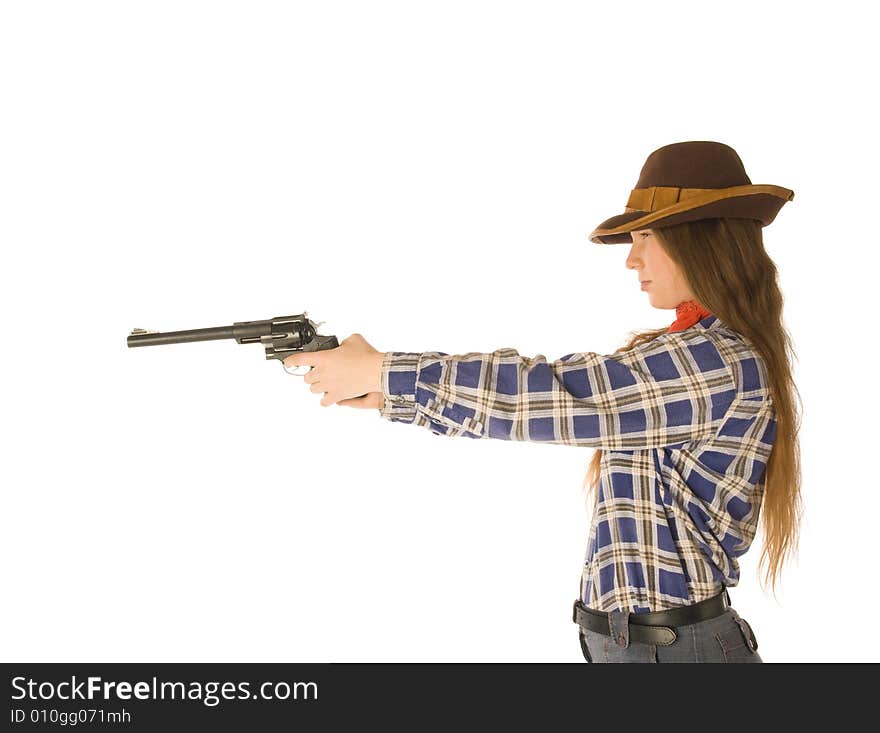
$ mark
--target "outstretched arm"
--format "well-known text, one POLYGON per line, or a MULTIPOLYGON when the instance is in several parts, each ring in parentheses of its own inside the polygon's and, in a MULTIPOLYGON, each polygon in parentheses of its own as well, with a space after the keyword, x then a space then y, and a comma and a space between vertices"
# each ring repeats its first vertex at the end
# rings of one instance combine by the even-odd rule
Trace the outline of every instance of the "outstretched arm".
POLYGON ((635 450, 682 444, 717 434, 738 394, 737 376, 745 368, 725 344, 697 329, 663 334, 628 351, 607 355, 590 352, 571 353, 549 363, 543 355, 527 358, 510 348, 451 356, 443 352, 378 352, 359 334, 352 335, 336 349, 288 356, 284 364, 313 366, 305 378, 312 392, 323 393, 322 406, 337 404, 378 407, 382 418, 429 428, 433 433, 446 436, 544 442, 617 450, 635 450))
POLYGON ((451 356, 442 352, 385 352, 382 365, 381 386, 385 403, 379 414, 388 420, 425 426, 438 435, 544 442, 618 450, 634 450, 686 443, 716 434, 736 396, 737 387, 733 371, 713 341, 697 330, 667 334, 632 350, 608 356, 590 352, 573 353, 549 363, 542 354, 530 359, 510 348, 451 356))

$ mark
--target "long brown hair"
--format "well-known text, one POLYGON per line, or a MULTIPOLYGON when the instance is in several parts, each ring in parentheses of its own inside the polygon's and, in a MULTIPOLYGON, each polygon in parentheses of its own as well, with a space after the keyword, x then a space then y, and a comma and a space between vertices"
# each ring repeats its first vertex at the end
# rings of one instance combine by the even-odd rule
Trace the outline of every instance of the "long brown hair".
MULTIPOLYGON (((697 302, 752 344, 764 360, 770 376, 771 395, 776 411, 777 428, 775 440, 764 476, 763 519, 764 546, 759 563, 759 570, 768 561, 764 581, 769 580, 774 592, 778 575, 788 555, 796 552, 802 511, 800 450, 799 446, 800 412, 796 406, 801 400, 792 376, 792 359, 796 359, 790 335, 784 326, 782 317, 783 299, 777 279, 777 268, 764 249, 761 223, 755 220, 732 218, 714 218, 652 229, 661 246, 682 272, 697 302)), ((596 508, 602 451, 597 449, 590 461, 583 486, 596 508)), ((634 333, 630 341, 614 353, 627 351, 668 331, 667 327, 634 333)))

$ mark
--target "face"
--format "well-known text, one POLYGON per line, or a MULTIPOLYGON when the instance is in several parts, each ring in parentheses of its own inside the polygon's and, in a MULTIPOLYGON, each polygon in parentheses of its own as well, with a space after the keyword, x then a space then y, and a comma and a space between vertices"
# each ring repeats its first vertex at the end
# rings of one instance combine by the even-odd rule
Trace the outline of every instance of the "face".
MULTIPOLYGON (((675 309, 681 302, 695 298, 678 266, 671 260, 663 249, 659 241, 650 229, 642 229, 632 232, 633 243, 626 261, 627 268, 636 270, 639 281, 650 281, 644 286, 652 306, 659 309, 675 309)), ((639 287, 638 282, 633 287, 639 287)))

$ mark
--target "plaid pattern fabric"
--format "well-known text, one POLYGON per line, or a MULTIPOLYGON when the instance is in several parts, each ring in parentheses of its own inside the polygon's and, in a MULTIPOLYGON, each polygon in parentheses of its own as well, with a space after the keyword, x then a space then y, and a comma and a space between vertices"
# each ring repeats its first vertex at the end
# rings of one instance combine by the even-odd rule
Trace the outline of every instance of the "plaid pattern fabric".
POLYGON ((664 334, 629 351, 608 355, 585 352, 569 354, 549 364, 542 355, 527 359, 511 348, 453 356, 440 352, 386 352, 382 370, 383 418, 425 427, 436 435, 544 442, 603 449, 597 508, 592 519, 580 587, 581 601, 597 610, 642 613, 697 603, 739 582, 738 557, 746 552, 755 536, 763 494, 763 479, 777 429, 765 363, 745 339, 711 315, 683 331, 664 334))

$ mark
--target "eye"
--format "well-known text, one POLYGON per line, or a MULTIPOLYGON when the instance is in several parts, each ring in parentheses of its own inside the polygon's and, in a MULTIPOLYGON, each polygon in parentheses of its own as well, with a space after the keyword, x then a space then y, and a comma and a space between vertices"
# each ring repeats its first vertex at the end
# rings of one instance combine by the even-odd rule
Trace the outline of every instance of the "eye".
POLYGON ((650 236, 650 233, 646 233, 644 232, 640 234, 642 235, 640 236, 645 237, 650 236))

